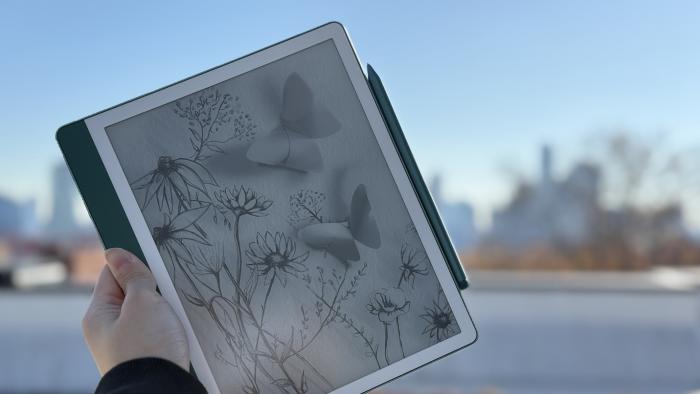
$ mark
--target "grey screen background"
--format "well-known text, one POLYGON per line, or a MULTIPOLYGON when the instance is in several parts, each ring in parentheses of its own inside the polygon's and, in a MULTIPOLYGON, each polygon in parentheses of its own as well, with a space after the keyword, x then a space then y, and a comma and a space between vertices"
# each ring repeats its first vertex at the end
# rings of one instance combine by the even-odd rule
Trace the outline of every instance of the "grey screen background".
POLYGON ((335 47, 330 40, 106 128, 106 132, 156 242, 221 392, 328 392, 458 333, 459 329, 417 235, 398 190, 335 47))

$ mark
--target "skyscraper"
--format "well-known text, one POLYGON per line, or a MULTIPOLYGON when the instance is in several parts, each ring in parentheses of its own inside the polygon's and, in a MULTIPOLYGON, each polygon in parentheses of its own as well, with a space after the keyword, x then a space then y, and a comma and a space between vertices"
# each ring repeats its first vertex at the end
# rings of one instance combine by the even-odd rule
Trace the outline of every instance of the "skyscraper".
POLYGON ((540 168, 541 184, 545 187, 550 187, 552 183, 553 179, 552 169, 553 165, 553 158, 552 151, 549 145, 542 145, 541 150, 540 168))
POLYGON ((472 206, 465 202, 451 202, 444 199, 442 192, 442 180, 440 175, 435 175, 431 180, 430 185, 430 189, 432 197, 456 250, 460 252, 476 243, 477 233, 474 221, 474 214, 472 206))
POLYGON ((35 205, 33 200, 29 200, 24 202, 16 202, 4 196, 0 196, 0 236, 32 236, 37 234, 37 222, 35 212, 35 205))
POLYGON ((79 228, 77 224, 75 216, 76 188, 67 166, 63 162, 54 167, 52 175, 52 184, 53 188, 52 199, 52 207, 51 216, 47 226, 47 231, 48 235, 56 237, 62 237, 76 232, 79 228))

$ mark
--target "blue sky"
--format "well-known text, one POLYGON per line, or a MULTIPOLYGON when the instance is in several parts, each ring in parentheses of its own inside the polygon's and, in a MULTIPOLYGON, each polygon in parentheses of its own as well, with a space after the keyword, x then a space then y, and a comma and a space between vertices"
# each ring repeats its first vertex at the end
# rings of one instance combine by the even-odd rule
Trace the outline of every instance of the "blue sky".
POLYGON ((0 12, 0 193, 17 199, 36 198, 45 215, 48 200, 50 166, 61 159, 53 135, 58 126, 240 56, 333 19, 346 24, 362 61, 371 63, 381 73, 424 174, 443 173, 447 197, 474 202, 481 222, 487 222, 490 211, 505 201, 510 187, 501 169, 509 166, 531 176, 536 169, 537 149, 544 142, 554 145, 559 173, 565 172, 572 159, 586 154, 584 139, 603 128, 627 127, 642 137, 665 131, 676 146, 700 144, 700 1, 577 1, 341 2, 316 1, 296 2, 147 2, 141 1, 99 2, 2 2, 0 12))

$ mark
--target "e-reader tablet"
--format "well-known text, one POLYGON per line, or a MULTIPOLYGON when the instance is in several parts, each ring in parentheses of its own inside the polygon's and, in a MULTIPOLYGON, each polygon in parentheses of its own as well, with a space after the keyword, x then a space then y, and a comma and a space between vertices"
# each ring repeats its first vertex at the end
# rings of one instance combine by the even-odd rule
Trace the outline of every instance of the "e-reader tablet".
POLYGON ((56 136, 105 245, 125 247, 144 257, 155 276, 162 295, 169 301, 186 328, 195 372, 210 393, 361 393, 475 342, 477 334, 457 285, 465 280, 449 270, 455 264, 454 251, 445 242, 444 232, 403 139, 397 140, 385 96, 368 83, 344 28, 339 23, 329 23, 234 61, 62 127, 56 136))

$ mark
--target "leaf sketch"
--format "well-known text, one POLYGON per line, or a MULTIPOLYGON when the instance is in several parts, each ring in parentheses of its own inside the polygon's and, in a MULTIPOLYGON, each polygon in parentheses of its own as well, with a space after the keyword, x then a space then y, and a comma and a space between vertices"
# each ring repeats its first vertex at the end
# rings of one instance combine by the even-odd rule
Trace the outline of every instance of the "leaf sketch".
POLYGON ((325 194, 311 189, 302 189, 292 194, 289 198, 290 213, 288 219, 291 225, 297 229, 313 223, 323 223, 324 219, 322 212, 323 204, 326 199, 325 194))
POLYGON ((238 96, 234 97, 227 93, 222 95, 218 89, 206 89, 195 97, 191 96, 186 100, 180 100, 175 103, 174 113, 188 122, 189 139, 193 152, 191 159, 195 161, 205 160, 215 153, 224 153, 223 146, 228 142, 233 140, 244 141, 251 139, 255 134, 257 125, 253 122, 251 115, 243 110, 238 96), (221 130, 229 126, 231 130, 221 130))
POLYGON ((194 274, 200 276, 205 276, 209 275, 213 276, 218 293, 222 293, 222 288, 221 273, 226 263, 225 258, 226 256, 223 245, 215 245, 211 248, 198 248, 196 253, 193 254, 193 264, 190 265, 190 271, 194 274))
POLYGON ((307 83, 296 73, 292 73, 287 78, 283 88, 282 109, 279 119, 279 126, 262 136, 258 136, 249 148, 246 155, 248 159, 256 163, 287 168, 304 172, 319 170, 323 167, 321 152, 315 139, 327 137, 341 130, 341 124, 322 103, 316 101, 313 92, 307 83))
POLYGON ((193 201, 198 201, 201 195, 209 199, 208 184, 216 187, 217 183, 208 169, 195 161, 183 158, 174 159, 169 156, 161 156, 157 159, 156 168, 131 183, 132 190, 144 190, 143 202, 141 208, 145 210, 155 198, 159 210, 166 210, 170 213, 183 211, 188 209, 193 205, 193 201))
POLYGON ((196 253, 193 254, 193 261, 194 265, 192 271, 200 275, 212 275, 218 278, 225 264, 225 254, 223 245, 213 245, 213 248, 198 248, 196 253))
POLYGON ((152 231, 152 235, 155 242, 158 247, 166 251, 167 254, 190 261, 194 260, 190 250, 187 246, 188 242, 203 245, 210 245, 208 241, 198 233, 190 229, 208 210, 209 206, 203 206, 182 212, 171 219, 165 217, 162 225, 154 227, 152 231))

